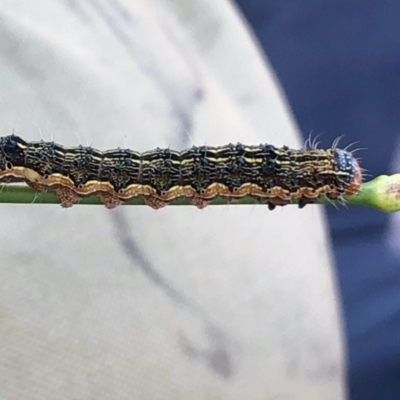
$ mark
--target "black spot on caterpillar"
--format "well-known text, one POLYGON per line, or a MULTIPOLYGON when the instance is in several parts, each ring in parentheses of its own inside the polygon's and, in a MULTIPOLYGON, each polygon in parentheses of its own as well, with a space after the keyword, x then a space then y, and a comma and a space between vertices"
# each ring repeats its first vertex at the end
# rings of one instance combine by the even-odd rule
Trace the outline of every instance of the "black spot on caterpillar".
POLYGON ((213 199, 218 196, 230 201, 250 196, 260 202, 268 204, 270 209, 288 204, 296 199, 300 207, 316 202, 323 195, 332 200, 343 200, 343 196, 356 194, 362 182, 362 170, 351 152, 334 147, 324 150, 311 147, 297 151, 286 147, 278 148, 270 144, 252 145, 237 144, 215 147, 208 146, 194 147, 180 151, 159 148, 141 153, 127 149, 101 151, 88 147, 64 147, 53 142, 27 142, 15 135, 0 138, 0 183, 24 182, 39 191, 55 191, 63 207, 70 207, 84 196, 98 195, 107 208, 113 208, 134 197, 142 197, 148 205, 155 209, 161 208, 176 198, 188 198, 193 205, 203 209, 213 199))

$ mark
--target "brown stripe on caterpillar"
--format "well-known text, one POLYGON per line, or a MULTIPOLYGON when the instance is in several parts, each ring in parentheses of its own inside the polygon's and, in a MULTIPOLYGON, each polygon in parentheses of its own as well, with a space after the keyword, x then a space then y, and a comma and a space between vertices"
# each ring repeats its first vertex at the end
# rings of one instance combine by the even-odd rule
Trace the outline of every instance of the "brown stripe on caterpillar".
POLYGON ((188 198, 197 208, 203 208, 217 196, 232 201, 248 196, 268 205, 270 209, 297 201, 300 207, 316 202, 323 195, 333 200, 343 200, 343 196, 356 194, 362 182, 362 170, 351 152, 333 147, 327 150, 312 148, 296 150, 286 147, 278 148, 270 144, 248 146, 240 143, 217 147, 200 146, 178 151, 167 149, 157 149, 141 153, 127 149, 119 149, 104 151, 82 146, 69 148, 50 142, 27 142, 15 135, 0 138, 0 183, 25 182, 39 191, 55 191, 63 207, 69 207, 85 196, 98 195, 107 208, 113 208, 126 201, 141 196, 147 204, 156 209, 163 207, 176 198, 188 198))

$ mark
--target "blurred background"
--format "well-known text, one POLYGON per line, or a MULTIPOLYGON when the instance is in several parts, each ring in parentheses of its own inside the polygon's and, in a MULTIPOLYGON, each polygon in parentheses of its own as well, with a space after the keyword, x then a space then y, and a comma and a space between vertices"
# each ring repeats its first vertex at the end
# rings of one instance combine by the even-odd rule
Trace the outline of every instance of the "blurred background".
MULTIPOLYGON (((336 137, 343 135, 342 144, 357 142, 356 147, 367 148, 357 153, 371 177, 400 170, 399 136, 400 128, 400 3, 396 1, 357 0, 353 1, 334 0, 322 1, 315 0, 295 1, 236 0, 238 5, 251 25, 277 76, 304 137, 308 137, 309 133, 320 134, 321 146, 328 147, 336 137)), ((337 210, 331 207, 327 209, 346 330, 346 341, 349 365, 347 377, 351 399, 400 399, 400 223, 398 217, 386 215, 362 208, 337 210)))
MULTIPOLYGON (((263 206, 210 207, 201 211, 191 207, 167 207, 156 212, 148 207, 120 207, 112 212, 102 207, 75 206, 67 211, 58 205, 22 205, 2 204, 0 210, 0 399, 94 399, 173 399, 336 400, 346 398, 343 324, 323 207, 317 206, 280 208, 271 213, 263 206)), ((1 0, 0 5, 0 118, 1 136, 14 132, 27 140, 54 140, 66 146, 89 145, 101 149, 127 147, 141 151, 162 147, 181 149, 195 144, 219 145, 231 142, 262 143, 300 147, 303 142, 296 123, 269 64, 259 49, 234 3, 226 0, 81 0, 1 0)))
MULTIPOLYGON (((66 211, 57 206, 1 205, 0 244, 0 399, 201 399, 400 400, 400 220, 365 208, 307 206, 303 211, 290 206, 270 212, 259 206, 210 207, 202 212, 191 207, 168 208, 157 212, 144 207, 123 207, 111 212, 102 208, 78 206, 66 211)), ((141 151, 157 147, 183 148, 195 144, 219 145, 230 142, 263 143, 300 147, 310 132, 321 140, 321 147, 328 147, 339 135, 343 146, 356 141, 363 167, 373 176, 399 171, 400 32, 400 5, 397 1, 279 0, 79 0, 3 0, 0 4, 0 125, 3 136, 13 131, 28 140, 54 140, 65 145, 90 145, 102 149, 128 147, 141 151)))

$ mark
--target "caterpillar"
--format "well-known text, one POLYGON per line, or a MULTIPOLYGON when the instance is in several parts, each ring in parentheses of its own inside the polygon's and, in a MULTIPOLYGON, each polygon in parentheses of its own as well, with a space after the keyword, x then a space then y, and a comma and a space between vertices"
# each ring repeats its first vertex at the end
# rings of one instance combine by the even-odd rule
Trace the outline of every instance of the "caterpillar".
POLYGON ((173 200, 179 198, 188 198, 192 204, 201 209, 207 206, 211 200, 218 196, 228 201, 233 201, 249 195, 259 202, 267 204, 270 209, 296 201, 300 208, 315 202, 324 194, 328 199, 343 201, 345 195, 352 195, 358 192, 362 182, 362 170, 351 152, 337 148, 336 143, 328 150, 318 149, 312 144, 301 150, 290 149, 286 146, 278 148, 270 144, 252 145, 237 144, 215 147, 207 146, 193 147, 180 151, 159 148, 150 151, 140 152, 124 149, 100 151, 90 147, 64 147, 53 142, 28 142, 13 134, 0 138, 0 183, 24 182, 39 192, 54 191, 60 200, 62 207, 70 207, 84 196, 97 195, 108 209, 112 209, 132 198, 142 197, 147 205, 155 209, 163 207, 173 200))

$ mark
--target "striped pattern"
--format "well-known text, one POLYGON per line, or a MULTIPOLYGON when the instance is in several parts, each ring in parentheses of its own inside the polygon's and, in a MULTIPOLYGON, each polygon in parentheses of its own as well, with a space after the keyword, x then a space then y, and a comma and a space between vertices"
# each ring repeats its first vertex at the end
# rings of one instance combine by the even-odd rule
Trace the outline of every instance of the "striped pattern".
POLYGON ((203 209, 213 198, 219 196, 229 201, 248 196, 268 205, 270 209, 297 201, 300 207, 316 202, 323 194, 333 200, 342 200, 345 194, 350 195, 357 193, 362 182, 361 168, 351 153, 334 147, 327 150, 313 148, 294 150, 286 147, 278 148, 271 145, 248 146, 240 143, 217 147, 194 147, 181 151, 158 149, 141 153, 126 149, 109 150, 102 152, 92 148, 83 146, 67 148, 52 142, 27 142, 15 135, 0 138, 0 182, 25 182, 39 191, 55 191, 64 207, 70 207, 82 197, 90 195, 99 195, 107 208, 113 208, 125 201, 138 196, 143 197, 146 203, 157 210, 177 198, 188 197, 193 205, 203 209))

